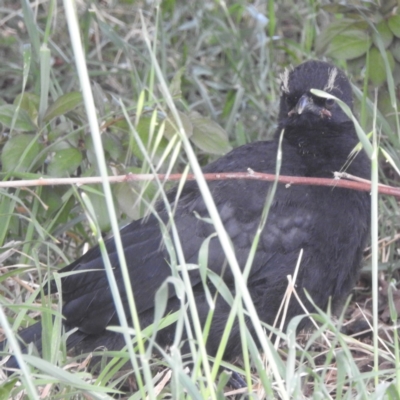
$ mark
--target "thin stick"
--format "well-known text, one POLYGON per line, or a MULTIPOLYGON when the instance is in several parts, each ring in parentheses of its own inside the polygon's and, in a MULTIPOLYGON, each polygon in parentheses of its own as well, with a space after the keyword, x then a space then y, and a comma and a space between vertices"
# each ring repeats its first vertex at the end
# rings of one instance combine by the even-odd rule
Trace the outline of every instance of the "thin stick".
MULTIPOLYGON (((369 192, 371 189, 371 184, 368 180, 357 178, 358 182, 353 180, 357 177, 350 176, 352 180, 323 178, 305 177, 287 176, 281 175, 278 179, 279 183, 289 185, 304 185, 327 186, 346 188, 361 191, 365 191, 369 192)), ((74 184, 78 185, 102 183, 102 177, 82 177, 80 178, 43 178, 27 180, 3 181, 0 182, 0 188, 8 188, 40 186, 70 185, 74 184)), ((250 171, 246 172, 237 172, 205 173, 204 176, 207 181, 243 179, 269 181, 274 181, 277 177, 273 174, 267 174, 250 171)), ((178 181, 182 178, 182 174, 160 174, 156 175, 152 174, 132 174, 130 173, 125 175, 109 176, 108 179, 110 183, 119 183, 141 181, 151 181, 157 178, 162 181, 178 181)), ((400 198, 400 188, 379 184, 378 189, 379 193, 389 195, 400 198)), ((186 180, 195 180, 194 174, 188 174, 186 180)), ((348 178, 346 175, 342 178, 348 178)))

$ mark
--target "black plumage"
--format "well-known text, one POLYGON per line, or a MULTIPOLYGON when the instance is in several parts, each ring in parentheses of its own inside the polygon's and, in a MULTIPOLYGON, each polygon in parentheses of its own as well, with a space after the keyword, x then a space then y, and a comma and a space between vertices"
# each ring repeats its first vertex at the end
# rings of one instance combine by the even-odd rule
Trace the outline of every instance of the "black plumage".
MULTIPOLYGON (((257 249, 248 280, 248 287, 260 319, 272 325, 287 286, 287 275, 293 274, 301 248, 303 253, 297 279, 297 291, 306 305, 312 309, 304 293, 305 288, 319 308, 326 308, 331 297, 333 306, 338 306, 344 300, 355 283, 369 232, 370 199, 368 193, 339 188, 312 186, 278 185, 257 249)), ((343 72, 330 64, 318 61, 309 61, 283 74, 278 128, 273 140, 254 143, 239 147, 204 168, 204 172, 243 172, 251 169, 258 172, 275 173, 279 138, 283 129, 281 174, 308 177, 330 177, 346 165, 347 172, 363 178, 369 178, 369 160, 362 150, 349 164, 347 159, 358 142, 353 124, 334 101, 316 97, 309 92, 313 88, 324 90, 336 96, 352 108, 352 96, 350 84, 343 72)), ((95 247, 61 271, 87 271, 62 278, 65 323, 66 329, 79 328, 68 340, 82 351, 91 351, 101 345, 109 349, 121 348, 124 344, 123 336, 106 330, 107 326, 119 323, 99 249, 95 247)), ((142 328, 152 323, 154 314, 154 297, 158 288, 171 274, 170 257, 165 247, 159 221, 153 214, 144 219, 133 222, 121 230, 121 234, 134 295, 142 328)), ((256 232, 270 186, 269 182, 250 180, 221 180, 208 183, 223 223, 232 242, 239 264, 243 269, 256 232)), ((175 220, 187 264, 197 264, 200 245, 214 232, 213 225, 203 219, 209 216, 196 182, 186 182, 175 210, 175 220)), ((209 244, 208 268, 222 276, 226 285, 234 292, 235 283, 218 238, 212 237, 209 244)), ((207 350, 212 356, 216 353, 230 307, 219 295, 207 343, 207 350)), ((201 320, 204 322, 209 310, 201 277, 197 270, 189 272, 201 320)), ((113 238, 107 240, 107 248, 125 307, 128 307, 113 238)), ((225 355, 226 360, 241 354, 239 328, 234 324, 225 355)), ((40 343, 40 323, 21 332, 23 341, 40 343)), ((170 344, 174 334, 174 325, 158 333, 158 342, 163 346, 170 344)), ((303 312, 299 304, 292 298, 286 321, 303 312)), ((178 310, 180 303, 171 287, 167 312, 178 310)), ((164 222, 168 223, 168 213, 161 202, 158 206, 158 215, 164 222)), ((167 194, 172 204, 175 200, 177 192, 175 188, 167 194)), ((187 344, 182 341, 183 351, 188 349, 187 344)), ((208 282, 209 288, 213 291, 212 283, 208 282)), ((250 323, 249 332, 254 333, 250 323)))

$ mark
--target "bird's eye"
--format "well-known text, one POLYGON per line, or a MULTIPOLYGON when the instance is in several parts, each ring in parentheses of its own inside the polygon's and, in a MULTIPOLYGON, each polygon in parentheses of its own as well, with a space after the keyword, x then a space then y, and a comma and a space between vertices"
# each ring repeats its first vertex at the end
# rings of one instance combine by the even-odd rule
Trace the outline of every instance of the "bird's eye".
POLYGON ((286 105, 290 108, 292 108, 297 104, 298 98, 297 96, 287 96, 285 100, 286 101, 286 105))
POLYGON ((333 107, 332 106, 335 104, 335 100, 332 98, 327 98, 325 101, 325 107, 329 109, 333 107))

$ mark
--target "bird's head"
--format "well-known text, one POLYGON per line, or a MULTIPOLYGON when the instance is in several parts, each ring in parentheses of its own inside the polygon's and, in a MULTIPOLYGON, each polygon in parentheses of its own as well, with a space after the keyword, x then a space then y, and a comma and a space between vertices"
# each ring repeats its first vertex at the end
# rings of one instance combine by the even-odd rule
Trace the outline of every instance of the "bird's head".
POLYGON ((338 68, 326 62, 312 60, 304 63, 290 71, 286 70, 282 75, 282 82, 281 87, 282 91, 280 107, 279 122, 283 128, 294 126, 318 127, 319 125, 333 128, 349 120, 338 104, 332 99, 327 99, 315 96, 311 93, 310 89, 319 89, 331 94, 345 102, 352 110, 352 93, 350 83, 345 74, 338 68))

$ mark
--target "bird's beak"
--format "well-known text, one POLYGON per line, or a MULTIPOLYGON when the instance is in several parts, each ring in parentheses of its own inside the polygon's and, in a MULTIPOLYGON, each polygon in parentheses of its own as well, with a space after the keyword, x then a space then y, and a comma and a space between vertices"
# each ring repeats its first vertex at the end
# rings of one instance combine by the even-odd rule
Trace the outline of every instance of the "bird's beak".
POLYGON ((315 104, 313 98, 308 94, 304 94, 298 101, 296 105, 293 109, 289 111, 288 115, 289 117, 295 114, 300 115, 305 112, 309 112, 319 116, 322 118, 326 117, 330 118, 332 115, 330 111, 325 108, 319 106, 319 105, 315 104))
POLYGON ((294 108, 289 112, 289 116, 295 114, 301 115, 304 111, 314 111, 315 107, 313 99, 308 95, 304 94, 299 100, 294 108))
POLYGON ((299 100, 297 104, 296 105, 295 109, 297 113, 297 114, 301 115, 304 110, 308 110, 308 109, 312 110, 314 105, 313 99, 307 95, 303 95, 299 100))

